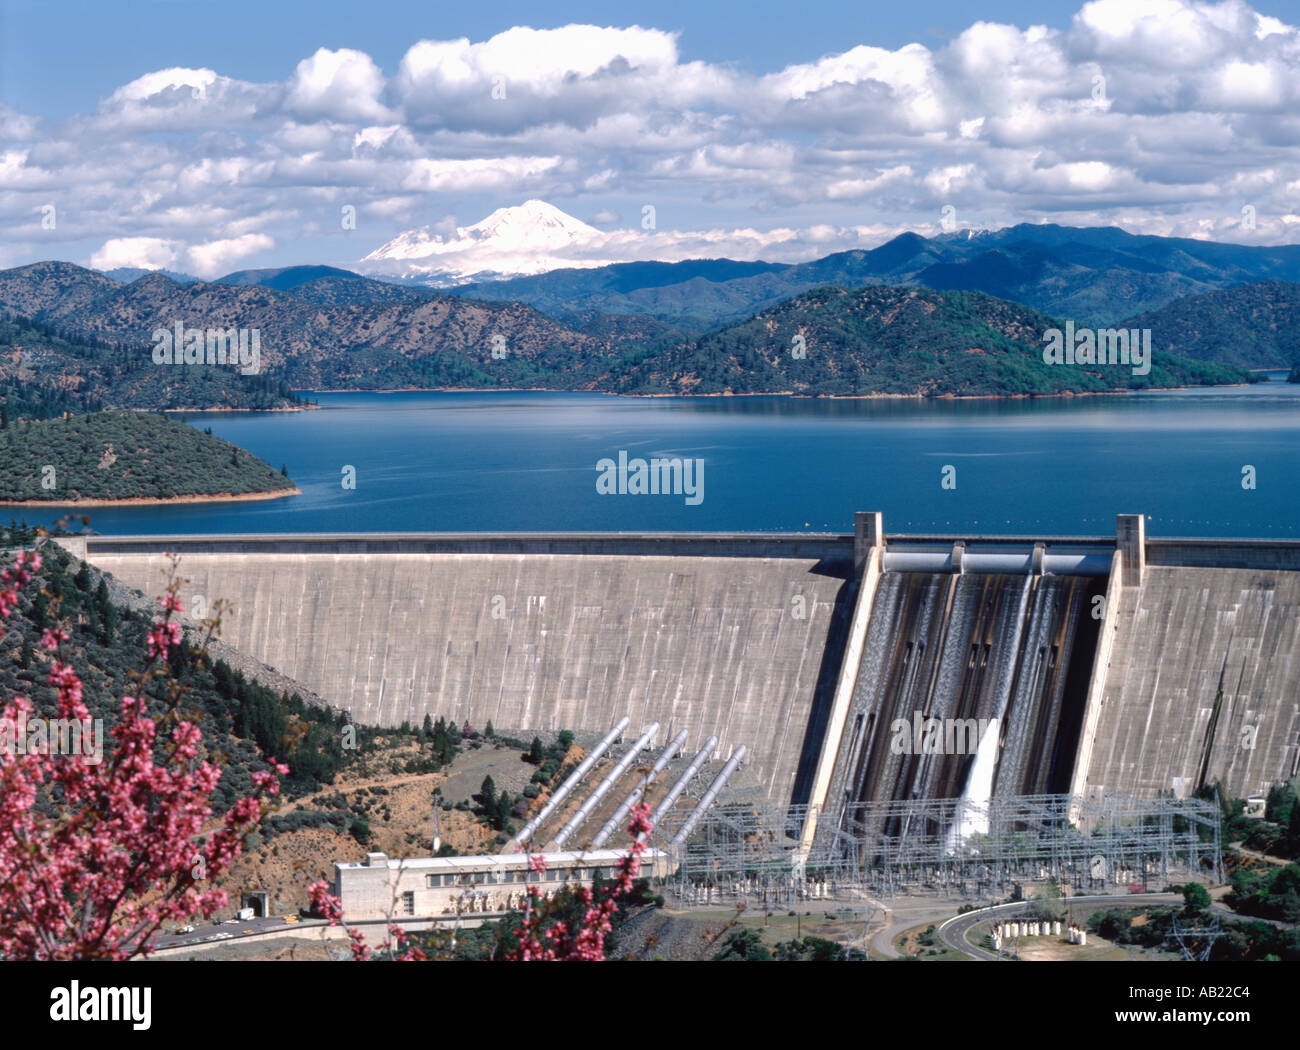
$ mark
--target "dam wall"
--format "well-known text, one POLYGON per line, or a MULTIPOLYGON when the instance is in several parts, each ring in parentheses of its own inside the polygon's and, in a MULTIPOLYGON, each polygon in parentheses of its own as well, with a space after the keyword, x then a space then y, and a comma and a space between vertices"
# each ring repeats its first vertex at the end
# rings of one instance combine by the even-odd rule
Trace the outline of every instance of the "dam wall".
MULTIPOLYGON (((1083 784, 1086 791, 1119 792, 1147 798, 1165 791, 1181 797, 1218 780, 1237 798, 1264 794, 1272 784, 1300 772, 1300 561, 1294 567, 1229 568, 1187 565, 1182 559, 1190 548, 1179 546, 1177 564, 1167 564, 1161 544, 1152 544, 1140 587, 1124 589, 1113 645, 1083 784)), ((1256 565, 1287 565, 1300 550, 1264 549, 1256 565)), ((1218 549, 1210 551, 1216 561, 1239 565, 1251 551, 1218 549)))
POLYGON ((161 594, 171 551, 179 554, 185 607, 225 600, 221 638, 298 680, 363 723, 392 726, 430 716, 511 730, 605 729, 626 714, 635 728, 658 721, 657 746, 687 728, 694 748, 714 734, 720 760, 744 744, 751 767, 773 799, 787 800, 803 792, 813 773, 856 595, 852 537, 721 535, 692 536, 473 536, 93 538, 87 542, 87 560, 147 595, 161 594))
POLYGON ((775 803, 810 803, 813 814, 859 800, 887 797, 957 797, 970 788, 974 756, 899 757, 889 753, 889 725, 918 711, 925 717, 999 720, 989 792, 1187 794, 1217 779, 1234 795, 1253 795, 1300 770, 1300 542, 1147 538, 1140 515, 1120 515, 1114 536, 888 535, 879 514, 858 514, 855 534, 420 534, 150 537, 77 537, 61 543, 150 596, 162 592, 170 551, 179 554, 185 603, 228 601, 221 637, 371 725, 418 724, 427 715, 511 730, 568 728, 601 732, 626 714, 635 729, 658 720, 657 747, 687 728, 691 747, 717 735, 716 760, 747 746, 745 764, 775 803))

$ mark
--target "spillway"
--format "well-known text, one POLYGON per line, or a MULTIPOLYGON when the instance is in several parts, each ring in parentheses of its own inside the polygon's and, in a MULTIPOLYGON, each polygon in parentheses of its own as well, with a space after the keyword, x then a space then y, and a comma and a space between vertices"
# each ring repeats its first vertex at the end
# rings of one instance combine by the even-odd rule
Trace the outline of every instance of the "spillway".
POLYGON ((994 797, 1068 791, 1098 633, 1092 598, 1104 592, 1106 581, 1092 577, 888 572, 879 584, 826 807, 842 822, 858 803, 910 799, 957 798, 967 785, 979 742, 995 719, 999 737, 991 788, 994 797))

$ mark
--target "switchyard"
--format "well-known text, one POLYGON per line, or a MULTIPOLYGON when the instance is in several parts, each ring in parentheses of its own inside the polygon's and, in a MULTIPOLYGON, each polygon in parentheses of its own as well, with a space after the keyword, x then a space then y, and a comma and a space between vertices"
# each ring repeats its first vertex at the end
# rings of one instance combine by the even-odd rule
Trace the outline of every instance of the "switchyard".
MULTIPOLYGON (((1115 795, 1085 799, 1067 795, 1015 796, 987 806, 987 831, 954 847, 950 830, 964 818, 959 801, 949 799, 862 803, 844 826, 824 826, 812 850, 800 848, 801 832, 810 815, 805 807, 716 806, 703 816, 689 842, 675 854, 669 888, 682 904, 707 905, 744 900, 772 907, 819 899, 847 901, 912 893, 927 893, 976 899, 1013 896, 1018 888, 1051 879, 1071 893, 1095 893, 1136 884, 1223 880, 1219 808, 1211 801, 1169 798, 1144 800, 1115 795)), ((672 816, 654 842, 671 842, 678 821, 672 816)))

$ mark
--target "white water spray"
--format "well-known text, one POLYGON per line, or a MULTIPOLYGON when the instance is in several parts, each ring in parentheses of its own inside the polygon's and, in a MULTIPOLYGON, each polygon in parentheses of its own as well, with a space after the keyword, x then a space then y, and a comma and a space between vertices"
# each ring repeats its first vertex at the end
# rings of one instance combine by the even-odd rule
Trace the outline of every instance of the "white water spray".
POLYGON ((945 848, 947 854, 957 853, 968 838, 977 835, 987 835, 989 830, 989 807, 998 758, 999 720, 995 718, 990 720, 978 745, 965 788, 957 806, 953 825, 949 830, 945 848))

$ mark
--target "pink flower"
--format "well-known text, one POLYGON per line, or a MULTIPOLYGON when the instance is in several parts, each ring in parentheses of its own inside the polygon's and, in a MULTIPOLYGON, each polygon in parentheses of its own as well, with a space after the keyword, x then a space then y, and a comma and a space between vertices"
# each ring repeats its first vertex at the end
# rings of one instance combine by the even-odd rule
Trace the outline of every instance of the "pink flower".
MULTIPOLYGON (((228 902, 226 893, 211 886, 242 851, 247 836, 265 813, 279 782, 269 772, 258 776, 254 794, 235 803, 212 832, 210 798, 221 777, 220 767, 197 760, 202 737, 197 727, 182 720, 153 721, 142 697, 122 697, 120 719, 111 732, 115 746, 101 757, 0 754, 0 957, 19 959, 124 959, 147 954, 162 924, 210 915, 228 902), (62 793, 59 806, 46 807, 51 787, 62 793)), ((13 565, 0 571, 0 620, 6 619, 42 564, 38 553, 19 552, 13 565)), ((76 669, 55 659, 46 678, 57 690, 60 717, 82 720, 90 717, 76 669)), ((156 625, 150 655, 179 638, 178 625, 156 625)), ((17 696, 0 714, 11 720, 32 710, 29 702, 17 696)), ((70 638, 60 627, 44 631, 41 644, 52 650, 70 638)), ((172 716, 183 692, 174 690, 167 713, 172 716)), ((166 674, 166 667, 145 674, 166 674)))
POLYGON ((42 633, 40 645, 43 648, 50 651, 57 649, 59 645, 69 640, 69 634, 60 628, 46 628, 42 633))
POLYGON ((182 636, 182 630, 181 625, 173 621, 155 622, 153 629, 147 634, 147 650, 149 657, 166 658, 170 647, 180 643, 182 636))

